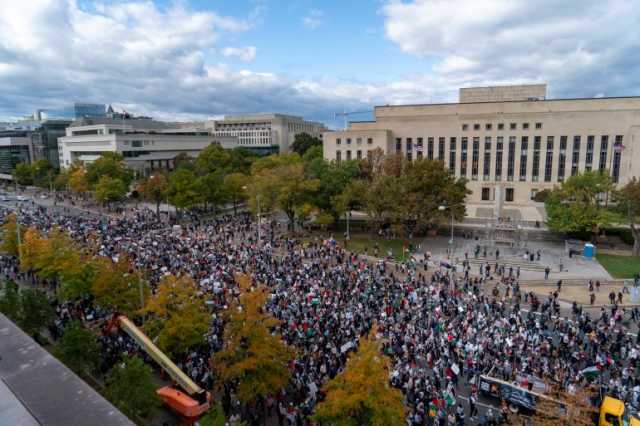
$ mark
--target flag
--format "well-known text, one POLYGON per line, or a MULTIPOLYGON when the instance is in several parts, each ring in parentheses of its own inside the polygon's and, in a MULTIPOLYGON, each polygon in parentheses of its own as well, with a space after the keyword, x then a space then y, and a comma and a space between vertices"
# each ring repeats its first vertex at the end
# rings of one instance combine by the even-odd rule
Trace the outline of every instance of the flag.
POLYGON ((580 372, 583 376, 588 377, 595 377, 600 374, 600 370, 594 365, 595 366, 591 366, 584 369, 580 372))
POLYGON ((625 147, 621 142, 619 143, 615 143, 613 147, 614 151, 619 152, 620 152, 625 149, 625 147))
POLYGON ((456 400, 455 399, 451 394, 447 392, 444 398, 447 405, 447 406, 451 406, 455 405, 456 400))

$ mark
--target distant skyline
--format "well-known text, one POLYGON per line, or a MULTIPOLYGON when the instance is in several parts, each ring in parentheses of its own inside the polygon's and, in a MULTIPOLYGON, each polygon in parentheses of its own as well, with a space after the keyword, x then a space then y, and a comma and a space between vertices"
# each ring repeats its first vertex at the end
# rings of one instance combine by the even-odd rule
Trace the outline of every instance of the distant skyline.
MULTIPOLYGON (((632 0, 537 0, 403 0, 340 1, 282 0, 144 0, 24 0, 0 2, 0 121, 19 118, 38 108, 59 108, 74 101, 113 104, 115 108, 169 120, 201 119, 232 113, 279 112, 299 115, 339 127, 343 119, 333 120, 334 111, 370 111, 374 105, 457 101, 458 87, 522 83, 549 83, 549 98, 640 95, 640 3, 632 0)), ((354 120, 371 118, 369 113, 350 117, 354 120)))

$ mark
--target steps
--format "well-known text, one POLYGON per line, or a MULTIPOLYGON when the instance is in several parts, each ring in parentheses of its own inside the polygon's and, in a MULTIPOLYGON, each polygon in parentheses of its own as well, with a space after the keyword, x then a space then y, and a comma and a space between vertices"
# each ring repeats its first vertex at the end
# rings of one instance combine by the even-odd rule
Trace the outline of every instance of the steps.
MULTIPOLYGON (((515 271, 519 266, 521 270, 536 271, 544 272, 545 266, 536 262, 532 262, 526 261, 520 258, 509 256, 510 257, 499 258, 496 262, 496 258, 473 257, 469 257, 468 261, 470 265, 475 265, 479 267, 481 265, 489 264, 493 270, 496 263, 508 269, 509 267, 513 267, 515 271)), ((462 264, 464 257, 458 260, 458 264, 462 264)))

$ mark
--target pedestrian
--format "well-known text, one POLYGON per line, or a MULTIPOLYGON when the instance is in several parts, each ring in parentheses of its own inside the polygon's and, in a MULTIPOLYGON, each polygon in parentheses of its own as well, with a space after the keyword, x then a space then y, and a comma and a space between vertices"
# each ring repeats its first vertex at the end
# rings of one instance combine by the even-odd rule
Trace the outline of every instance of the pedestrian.
POLYGON ((549 266, 545 267, 544 273, 544 277, 545 281, 548 280, 550 272, 550 268, 548 267, 549 266))

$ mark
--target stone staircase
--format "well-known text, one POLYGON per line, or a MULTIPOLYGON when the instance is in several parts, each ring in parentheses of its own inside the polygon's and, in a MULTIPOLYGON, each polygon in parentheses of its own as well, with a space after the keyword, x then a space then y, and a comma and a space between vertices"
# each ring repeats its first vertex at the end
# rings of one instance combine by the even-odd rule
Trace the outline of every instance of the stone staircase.
MULTIPOLYGON (((483 265, 488 263, 491 267, 493 269, 497 263, 507 269, 512 266, 515 271, 519 266, 521 270, 536 271, 544 271, 546 266, 536 262, 530 262, 518 257, 509 256, 501 257, 496 261, 495 257, 480 257, 476 258, 471 255, 468 260, 469 264, 478 266, 483 265)), ((458 264, 462 264, 464 257, 459 259, 458 264)))

